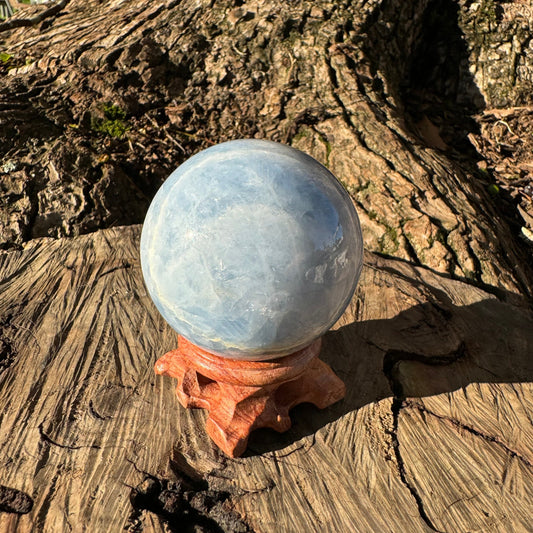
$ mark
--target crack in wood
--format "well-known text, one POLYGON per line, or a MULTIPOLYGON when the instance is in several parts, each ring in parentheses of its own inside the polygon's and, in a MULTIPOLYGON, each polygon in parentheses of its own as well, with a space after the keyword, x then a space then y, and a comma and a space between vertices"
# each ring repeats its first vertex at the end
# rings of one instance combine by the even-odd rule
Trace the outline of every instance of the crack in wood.
POLYGON ((392 444, 395 456, 397 462, 399 475, 402 482, 409 491, 415 500, 420 516, 429 528, 436 533, 444 533, 435 526, 428 515, 425 509, 424 503, 422 498, 414 486, 407 480, 405 464, 400 449, 400 445, 398 437, 398 427, 400 411, 404 406, 404 400, 396 396, 395 396, 393 400, 391 408, 393 417, 393 428, 391 434, 392 444))
POLYGON ((399 476, 402 482, 410 492, 414 499, 418 508, 419 514, 429 528, 438 533, 444 533, 435 526, 429 516, 425 508, 423 499, 415 487, 407 478, 405 464, 401 453, 398 435, 398 426, 401 409, 406 407, 406 400, 400 380, 395 375, 394 371, 397 365, 403 361, 416 361, 435 366, 440 366, 452 364, 466 356, 466 346, 462 342, 457 349, 449 354, 434 357, 430 357, 419 354, 398 350, 390 350, 385 354, 383 362, 383 371, 389 382, 393 395, 393 400, 391 406, 393 421, 391 436, 393 449, 398 467, 399 476))
POLYGON ((101 420, 109 420, 113 418, 112 416, 108 415, 103 415, 98 412, 95 408, 94 405, 93 400, 89 400, 89 411, 94 418, 101 420))
POLYGON ((40 438, 45 442, 51 445, 66 449, 74 450, 91 448, 89 449, 101 449, 101 446, 93 444, 94 445, 69 445, 60 443, 54 440, 44 431, 42 422, 38 427, 40 438))
POLYGON ((490 435, 462 422, 455 418, 438 414, 417 402, 410 400, 405 400, 403 406, 415 409, 421 413, 430 415, 438 419, 449 423, 459 430, 462 430, 481 438, 488 442, 494 443, 505 451, 512 457, 516 458, 529 468, 533 468, 533 462, 512 448, 496 435, 490 435))
POLYGON ((123 269, 129 269, 133 267, 133 265, 128 262, 124 262, 123 264, 109 269, 101 273, 98 277, 101 278, 107 275, 123 269))
MULTIPOLYGON (((399 350, 388 350, 384 356, 383 365, 383 371, 389 380, 394 382, 391 385, 396 396, 404 399, 403 391, 400 383, 393 375, 396 365, 401 362, 410 361, 418 362, 432 366, 444 366, 452 364, 461 360, 467 356, 466 345, 462 342, 457 349, 450 353, 436 356, 431 356, 399 350)), ((438 306, 433 306, 439 310, 448 311, 438 306)))

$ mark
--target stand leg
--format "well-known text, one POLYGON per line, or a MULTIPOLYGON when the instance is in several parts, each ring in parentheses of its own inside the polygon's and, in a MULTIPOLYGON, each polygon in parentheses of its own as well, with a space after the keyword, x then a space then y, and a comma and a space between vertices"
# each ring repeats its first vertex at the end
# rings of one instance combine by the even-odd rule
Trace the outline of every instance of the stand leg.
MULTIPOLYGON (((242 384, 246 377, 237 384, 220 379, 216 380, 208 377, 205 364, 195 364, 195 357, 191 356, 186 344, 184 350, 180 349, 169 352, 159 359, 155 367, 155 372, 178 379, 177 395, 180 402, 185 408, 194 407, 209 409, 209 414, 206 424, 206 429, 213 442, 228 455, 234 457, 241 455, 245 451, 251 430, 266 426, 280 432, 286 431, 292 426, 288 411, 298 403, 309 402, 320 408, 324 408, 343 398, 345 394, 345 385, 334 373, 329 366, 316 357, 319 347, 309 360, 302 362, 297 358, 289 356, 276 361, 277 374, 274 383, 263 383, 259 385, 254 383, 242 384), (301 365, 301 369, 295 369, 295 365, 301 365), (287 379, 283 379, 283 374, 287 374, 287 379), (286 367, 282 366, 286 360, 286 367)), ((208 353, 213 374, 224 375, 221 370, 228 361, 208 353)), ((269 370, 271 363, 239 362, 242 368, 242 376, 248 376, 246 371, 263 365, 269 370)), ((235 381, 235 375, 239 376, 239 372, 234 372, 230 379, 235 381)), ((196 348, 194 356, 198 357, 198 348, 196 348)))

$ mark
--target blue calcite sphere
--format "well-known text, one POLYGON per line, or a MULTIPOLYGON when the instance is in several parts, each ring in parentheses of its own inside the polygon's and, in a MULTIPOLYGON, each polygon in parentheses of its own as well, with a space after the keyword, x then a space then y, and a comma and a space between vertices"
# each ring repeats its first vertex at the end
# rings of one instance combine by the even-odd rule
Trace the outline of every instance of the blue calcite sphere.
POLYGON ((213 146, 193 156, 172 173, 159 190, 150 206, 143 227, 141 241, 141 265, 147 288, 156 306, 168 323, 180 334, 198 346, 221 356, 234 359, 267 360, 291 353, 304 347, 323 334, 337 321, 352 297, 361 271, 363 250, 360 224, 351 200, 341 185, 327 169, 309 156, 291 147, 264 140, 236 140, 213 146))

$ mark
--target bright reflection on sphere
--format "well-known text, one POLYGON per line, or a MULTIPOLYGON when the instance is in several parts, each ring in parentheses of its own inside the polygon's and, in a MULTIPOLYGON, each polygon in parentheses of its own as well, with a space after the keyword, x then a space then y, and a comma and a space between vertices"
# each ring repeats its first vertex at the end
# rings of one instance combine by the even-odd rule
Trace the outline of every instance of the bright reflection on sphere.
POLYGON ((158 191, 147 213, 141 236, 141 261, 144 278, 151 297, 164 318, 176 331, 195 344, 218 355, 234 359, 265 360, 285 355, 304 347, 327 331, 338 319, 351 299, 361 271, 363 251, 361 229, 353 204, 344 189, 328 170, 308 155, 285 145, 261 140, 236 140, 216 145, 195 155, 175 170, 158 191))

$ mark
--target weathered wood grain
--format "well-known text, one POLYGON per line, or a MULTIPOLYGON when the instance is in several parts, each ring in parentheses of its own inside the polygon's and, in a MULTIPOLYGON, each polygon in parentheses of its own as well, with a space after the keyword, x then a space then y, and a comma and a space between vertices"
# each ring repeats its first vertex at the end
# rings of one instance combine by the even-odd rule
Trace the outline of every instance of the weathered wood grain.
MULTIPOLYGON (((293 409, 293 428, 282 435, 264 429, 253 433, 246 456, 228 460, 210 442, 204 430, 205 412, 181 408, 174 395, 175 381, 154 375, 153 366, 158 356, 175 347, 177 337, 157 313, 144 288, 138 257, 139 227, 110 229, 69 240, 40 239, 29 242, 22 251, 0 253, 0 485, 23 492, 34 501, 30 512, 0 512, 0 532, 128 531, 161 531, 177 529, 180 514, 130 503, 131 492, 148 478, 166 486, 181 476, 202 481, 211 491, 225 491, 254 532, 323 532, 530 531, 533 512, 533 316, 529 307, 506 303, 504 294, 495 295, 404 262, 368 254, 358 292, 334 330, 325 336, 322 357, 347 384, 347 398, 324 411, 305 405, 293 409)), ((242 531, 226 506, 210 513, 211 530, 242 531)))

